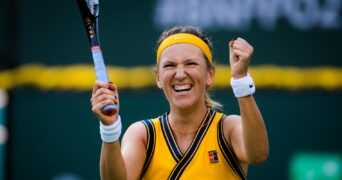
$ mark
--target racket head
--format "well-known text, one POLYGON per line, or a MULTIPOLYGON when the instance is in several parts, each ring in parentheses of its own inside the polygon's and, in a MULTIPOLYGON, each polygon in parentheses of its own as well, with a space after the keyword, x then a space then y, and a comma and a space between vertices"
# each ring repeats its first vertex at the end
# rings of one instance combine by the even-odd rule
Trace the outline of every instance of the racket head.
POLYGON ((84 23, 88 38, 91 47, 95 46, 99 46, 99 41, 98 26, 99 6, 99 1, 97 0, 77 0, 77 3, 82 17, 83 23, 84 23))
POLYGON ((95 18, 97 18, 99 14, 99 0, 83 0, 85 1, 90 12, 95 18))
POLYGON ((77 0, 77 3, 81 12, 82 16, 85 15, 85 16, 90 18, 95 19, 99 16, 99 1, 97 0, 77 0))

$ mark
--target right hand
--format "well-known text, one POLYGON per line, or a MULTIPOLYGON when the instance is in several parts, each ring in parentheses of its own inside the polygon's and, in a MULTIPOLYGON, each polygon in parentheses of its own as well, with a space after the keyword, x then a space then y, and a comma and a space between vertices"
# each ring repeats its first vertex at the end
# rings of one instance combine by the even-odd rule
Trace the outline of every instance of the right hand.
POLYGON ((98 81, 95 81, 93 88, 91 100, 92 107, 92 111, 99 120, 105 125, 110 125, 114 123, 118 118, 119 110, 119 99, 118 95, 117 86, 114 84, 110 83, 106 83, 98 81), (103 113, 102 112, 102 108, 109 104, 116 104, 117 106, 117 111, 115 114, 111 115, 107 115, 103 113))

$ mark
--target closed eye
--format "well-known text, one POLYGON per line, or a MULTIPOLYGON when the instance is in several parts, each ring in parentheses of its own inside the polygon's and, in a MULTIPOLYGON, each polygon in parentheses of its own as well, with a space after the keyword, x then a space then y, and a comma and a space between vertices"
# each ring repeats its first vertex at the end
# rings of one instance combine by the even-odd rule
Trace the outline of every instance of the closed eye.
POLYGON ((189 63, 188 61, 186 65, 189 66, 197 66, 198 64, 198 62, 194 61, 189 61, 189 63))
POLYGON ((162 67, 164 68, 168 68, 176 66, 175 65, 170 63, 166 63, 168 64, 164 64, 162 67))

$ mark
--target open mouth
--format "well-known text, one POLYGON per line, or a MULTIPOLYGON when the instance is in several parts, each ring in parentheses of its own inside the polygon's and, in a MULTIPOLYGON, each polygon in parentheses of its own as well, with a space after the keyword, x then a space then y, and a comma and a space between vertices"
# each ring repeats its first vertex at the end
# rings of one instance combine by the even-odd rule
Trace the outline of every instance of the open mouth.
POLYGON ((185 84, 183 85, 173 85, 173 89, 177 92, 182 92, 189 91, 192 87, 193 86, 189 84, 185 84))

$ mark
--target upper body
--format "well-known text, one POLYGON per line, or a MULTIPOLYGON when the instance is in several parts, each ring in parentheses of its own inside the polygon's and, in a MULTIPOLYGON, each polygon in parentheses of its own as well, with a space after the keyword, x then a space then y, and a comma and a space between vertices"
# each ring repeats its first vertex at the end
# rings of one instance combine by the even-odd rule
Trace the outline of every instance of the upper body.
POLYGON ((173 130, 168 121, 168 112, 156 118, 142 121, 148 130, 147 137, 147 155, 141 175, 141 179, 197 179, 246 179, 246 166, 243 167, 239 162, 229 143, 225 140, 223 130, 223 123, 225 118, 224 114, 209 109, 204 117, 198 130, 196 130, 196 134, 191 144, 186 152, 181 152, 181 151, 176 142, 173 132, 178 130, 173 130))
MULTIPOLYGON (((193 142, 202 128, 202 123, 208 112, 218 104, 208 96, 208 91, 213 84, 215 75, 215 69, 212 62, 211 45, 208 39, 197 29, 189 26, 177 27, 163 33, 157 45, 158 49, 156 71, 156 80, 158 87, 162 89, 169 104, 169 112, 166 116, 167 123, 171 133, 173 141, 180 154, 179 162, 171 160, 168 165, 171 169, 176 167, 194 146, 193 142), (174 42, 183 36, 185 32, 185 42, 174 42), (169 39, 172 35, 176 35, 173 41, 169 39)), ((264 121, 252 94, 237 98, 240 110, 240 115, 233 115, 223 116, 215 120, 216 125, 208 126, 208 131, 198 149, 198 153, 209 152, 203 146, 212 140, 211 135, 218 132, 218 124, 222 123, 222 138, 229 148, 222 153, 231 150, 230 154, 234 156, 239 168, 246 174, 248 165, 262 162, 268 158, 268 139, 264 121)), ((138 121, 130 126, 124 134, 121 144, 117 141, 110 143, 102 143, 100 166, 101 178, 106 179, 136 179, 156 173, 158 165, 157 160, 160 153, 160 149, 165 148, 165 138, 161 137, 160 133, 156 133, 157 142, 163 142, 164 145, 156 144, 155 149, 156 156, 150 160, 147 148, 150 141, 149 133, 143 121, 138 121), (149 166, 144 168, 145 162, 150 162, 149 166)), ((110 116, 103 114, 100 110, 104 105, 112 103, 119 104, 118 93, 115 85, 96 82, 93 89, 92 102, 92 110, 101 122, 106 125, 114 123, 118 117, 118 113, 110 116)), ((241 37, 229 42, 230 61, 232 78, 237 79, 244 78, 247 74, 248 67, 253 51, 253 47, 241 37)), ((196 164, 198 156, 197 151, 188 165, 196 164)), ((235 168, 226 162, 227 172, 235 168)), ((155 119, 153 124, 157 131, 160 127, 155 119)), ((207 169, 197 168, 197 172, 203 172, 207 169)), ((188 166, 183 171, 183 175, 187 175, 188 166)), ((170 176, 165 174, 165 178, 170 176)))

